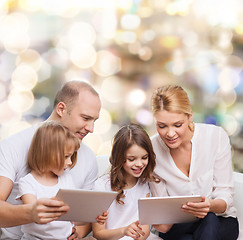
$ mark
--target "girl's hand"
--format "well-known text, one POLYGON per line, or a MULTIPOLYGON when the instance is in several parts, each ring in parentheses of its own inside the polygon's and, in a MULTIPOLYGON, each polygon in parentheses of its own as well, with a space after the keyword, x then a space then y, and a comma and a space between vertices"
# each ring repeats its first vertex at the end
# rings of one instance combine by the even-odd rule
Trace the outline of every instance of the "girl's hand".
POLYGON ((188 203, 183 205, 181 210, 187 213, 191 214, 199 218, 204 218, 208 213, 210 211, 211 203, 210 199, 205 197, 202 197, 202 202, 196 202, 198 203, 192 202, 188 202, 188 203))
POLYGON ((160 232, 165 233, 169 231, 173 225, 174 224, 156 224, 151 226, 156 229, 156 230, 160 232))
POLYGON ((138 239, 141 237, 139 236, 144 236, 145 234, 142 229, 139 225, 139 221, 137 221, 124 228, 124 234, 125 236, 129 236, 133 238, 134 239, 138 239))
POLYGON ((104 212, 101 216, 100 214, 96 219, 97 222, 102 225, 105 224, 105 223, 108 218, 108 211, 104 212))
POLYGON ((74 227, 73 226, 72 233, 68 238, 68 240, 75 240, 79 239, 78 236, 77 231, 76 233, 76 228, 74 227))

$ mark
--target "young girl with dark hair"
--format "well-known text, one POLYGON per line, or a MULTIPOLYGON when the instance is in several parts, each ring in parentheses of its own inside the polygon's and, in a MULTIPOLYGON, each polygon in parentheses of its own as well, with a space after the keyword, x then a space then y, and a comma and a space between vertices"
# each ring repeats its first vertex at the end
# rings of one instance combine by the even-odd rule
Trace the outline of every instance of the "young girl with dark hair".
POLYGON ((95 189, 105 191, 117 191, 118 193, 117 198, 113 202, 108 210, 108 218, 104 224, 95 223, 92 225, 93 231, 93 236, 98 239, 148 239, 150 232, 150 225, 140 225, 138 219, 138 199, 144 197, 149 197, 150 193, 148 182, 155 182, 157 181, 153 175, 153 170, 155 166, 155 156, 149 136, 141 126, 134 124, 129 124, 131 125, 124 126, 114 135, 112 150, 110 158, 111 168, 109 173, 99 178, 95 184, 95 189))

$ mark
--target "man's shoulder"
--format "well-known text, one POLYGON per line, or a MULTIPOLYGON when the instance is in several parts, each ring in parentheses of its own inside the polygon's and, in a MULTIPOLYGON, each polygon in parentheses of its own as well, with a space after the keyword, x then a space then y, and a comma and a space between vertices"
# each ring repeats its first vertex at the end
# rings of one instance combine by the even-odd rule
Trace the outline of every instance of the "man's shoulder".
POLYGON ((91 148, 89 146, 82 142, 80 145, 80 147, 78 151, 78 155, 86 157, 91 157, 95 158, 95 154, 91 148))
POLYGON ((39 125, 35 124, 16 133, 7 137, 2 140, 1 140, 0 144, 5 144, 3 145, 10 143, 12 145, 16 143, 22 144, 26 142, 30 142, 28 141, 31 140, 38 126, 39 125))
POLYGON ((75 167, 73 168, 77 168, 79 166, 85 166, 87 170, 87 168, 93 168, 97 166, 96 156, 92 149, 90 147, 83 143, 82 144, 81 142, 80 147, 77 153, 77 162, 75 167))

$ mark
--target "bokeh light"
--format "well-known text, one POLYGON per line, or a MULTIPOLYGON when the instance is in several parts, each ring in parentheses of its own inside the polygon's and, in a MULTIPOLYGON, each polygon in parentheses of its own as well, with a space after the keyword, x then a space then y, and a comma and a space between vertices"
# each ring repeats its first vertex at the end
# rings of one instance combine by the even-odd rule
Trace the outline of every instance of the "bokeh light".
POLYGON ((37 74, 32 67, 31 67, 27 65, 22 65, 18 67, 17 67, 13 73, 12 76, 12 83, 14 87, 20 90, 29 90, 33 89, 36 84, 38 80, 37 74))
POLYGON ((0 140, 18 130, 47 119, 52 110, 54 95, 63 83, 74 79, 91 83, 99 93, 102 103, 100 118, 95 125, 95 131, 84 139, 96 154, 109 154, 111 146, 111 139, 122 125, 132 122, 140 123, 151 135, 155 133, 155 129, 150 102, 153 90, 165 84, 179 84, 187 90, 192 105, 194 121, 220 125, 228 132, 232 145, 234 162, 239 170, 243 172, 242 154, 243 124, 242 108, 243 96, 243 0, 194 0, 161 1, 131 0, 68 0, 21 0, 17 1, 3 0, 0 5, 0 140))
POLYGON ((117 103, 121 101, 122 101, 124 95, 122 82, 121 81, 119 78, 115 77, 109 77, 105 79, 104 80, 102 84, 101 91, 102 96, 107 100, 113 103, 117 103))
POLYGON ((91 45, 78 45, 74 47, 73 47, 70 53, 70 57, 72 61, 77 67, 84 68, 88 68, 92 66, 95 63, 96 59, 96 53, 95 48, 91 45))
POLYGON ((97 58, 95 63, 93 66, 93 70, 99 75, 105 77, 112 75, 120 71, 121 69, 121 62, 120 58, 112 54, 111 52, 102 50, 102 51, 97 52, 97 58))
POLYGON ((25 90, 20 91, 22 90, 13 89, 10 93, 8 97, 8 101, 9 105, 15 112, 19 112, 22 113, 30 109, 34 103, 34 96, 32 92, 30 91, 25 90))

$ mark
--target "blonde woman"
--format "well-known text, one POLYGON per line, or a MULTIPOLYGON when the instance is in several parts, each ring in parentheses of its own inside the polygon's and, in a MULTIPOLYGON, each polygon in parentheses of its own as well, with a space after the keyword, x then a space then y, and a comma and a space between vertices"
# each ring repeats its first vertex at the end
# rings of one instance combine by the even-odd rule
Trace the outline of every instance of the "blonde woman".
POLYGON ((233 205, 233 199, 234 189, 232 175, 231 147, 229 138, 225 131, 220 127, 208 124, 194 123, 192 111, 189 99, 183 88, 179 86, 167 85, 155 90, 152 97, 152 110, 156 123, 157 134, 152 137, 152 142, 156 158, 156 165, 155 172, 162 181, 158 184, 150 184, 153 196, 165 196, 200 195, 204 198, 202 202, 194 203, 190 202, 182 206, 181 210, 197 217, 197 222, 169 225, 157 225, 153 226, 160 232, 160 237, 165 240, 170 239, 175 240, 184 239, 208 239, 206 240, 227 239, 232 240, 237 239, 239 230, 236 215, 236 210, 233 205))

